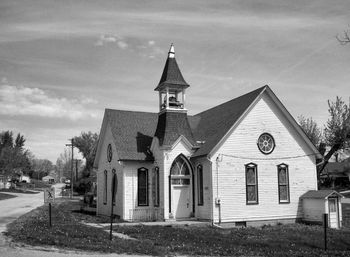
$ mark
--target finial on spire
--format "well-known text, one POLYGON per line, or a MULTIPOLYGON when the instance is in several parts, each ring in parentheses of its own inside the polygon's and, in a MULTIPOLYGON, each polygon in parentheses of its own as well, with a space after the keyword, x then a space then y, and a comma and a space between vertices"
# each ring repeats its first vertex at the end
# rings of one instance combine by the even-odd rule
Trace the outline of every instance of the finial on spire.
POLYGON ((175 52, 173 43, 172 42, 168 53, 168 58, 175 58, 175 52))

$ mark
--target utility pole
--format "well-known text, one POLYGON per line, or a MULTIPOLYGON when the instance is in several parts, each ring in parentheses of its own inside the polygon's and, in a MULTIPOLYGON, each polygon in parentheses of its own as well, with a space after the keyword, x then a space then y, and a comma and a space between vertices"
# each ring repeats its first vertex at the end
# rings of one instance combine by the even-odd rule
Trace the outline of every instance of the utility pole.
POLYGON ((66 146, 71 146, 72 150, 71 148, 71 155, 72 153, 71 160, 71 182, 70 180, 71 186, 71 194, 70 198, 72 198, 73 194, 73 180, 74 164, 74 138, 71 138, 73 139, 69 139, 71 140, 71 144, 66 144, 66 146))

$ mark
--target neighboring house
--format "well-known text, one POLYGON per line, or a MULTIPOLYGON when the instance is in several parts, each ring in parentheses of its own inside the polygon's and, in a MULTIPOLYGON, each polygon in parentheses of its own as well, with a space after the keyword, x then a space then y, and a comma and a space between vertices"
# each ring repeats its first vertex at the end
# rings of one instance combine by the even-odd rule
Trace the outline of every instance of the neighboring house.
POLYGON ((333 188, 339 187, 344 188, 349 187, 350 183, 350 158, 348 158, 341 162, 329 162, 324 169, 320 177, 323 180, 329 180, 331 184, 330 186, 333 188))
POLYGON ((114 214, 125 220, 160 220, 196 218, 211 221, 215 223, 227 222, 239 225, 259 224, 269 222, 293 222, 302 216, 300 197, 309 190, 317 190, 316 159, 322 157, 294 119, 269 87, 265 86, 222 104, 192 116, 187 115, 185 92, 189 87, 182 75, 176 61, 173 46, 171 46, 159 84, 155 89, 159 95, 159 113, 154 113, 105 109, 94 166, 97 170, 97 214, 102 215, 110 215, 112 204, 114 214), (112 197, 112 182, 117 190, 112 197))
POLYGON ((19 183, 20 182, 30 183, 31 181, 30 177, 27 175, 20 175, 19 179, 19 183))
POLYGON ((50 183, 54 183, 55 182, 55 178, 53 176, 47 175, 49 176, 44 176, 42 179, 42 181, 50 183))

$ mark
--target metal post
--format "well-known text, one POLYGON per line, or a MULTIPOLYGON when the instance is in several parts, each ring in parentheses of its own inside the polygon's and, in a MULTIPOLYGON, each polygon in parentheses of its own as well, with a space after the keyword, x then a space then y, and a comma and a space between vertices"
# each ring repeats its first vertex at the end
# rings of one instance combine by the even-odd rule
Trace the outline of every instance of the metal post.
POLYGON ((51 215, 51 203, 49 203, 49 226, 51 227, 52 226, 51 215))
POLYGON ((324 250, 327 251, 327 235, 328 219, 328 214, 324 213, 323 216, 324 233, 324 250))
POLYGON ((73 183, 74 181, 73 174, 74 170, 73 172, 74 167, 72 166, 74 166, 73 161, 74 163, 74 140, 72 137, 71 142, 72 151, 71 168, 71 199, 73 196, 73 183))

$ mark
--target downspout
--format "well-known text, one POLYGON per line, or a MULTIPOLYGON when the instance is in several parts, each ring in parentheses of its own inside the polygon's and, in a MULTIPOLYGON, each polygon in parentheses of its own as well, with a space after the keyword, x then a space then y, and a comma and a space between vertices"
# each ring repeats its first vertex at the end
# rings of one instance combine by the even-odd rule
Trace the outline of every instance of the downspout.
MULTIPOLYGON (((220 223, 221 225, 221 202, 219 196, 219 180, 218 182, 219 176, 218 172, 219 174, 218 168, 219 164, 217 164, 221 161, 220 159, 220 155, 218 155, 215 162, 216 164, 216 176, 217 180, 216 187, 216 195, 214 203, 211 204, 211 222, 213 227, 216 227, 221 228, 220 223), (214 204, 219 207, 219 225, 215 224, 214 219, 214 204)), ((213 170, 211 167, 211 184, 212 192, 214 191, 213 178, 213 170)), ((209 157, 207 157, 208 161, 212 164, 212 162, 209 157)), ((214 196, 214 193, 212 193, 212 196, 214 196)), ((212 168, 212 165, 211 166, 212 168)))
POLYGON ((210 164, 210 181, 211 187, 210 185, 211 191, 211 202, 210 206, 211 210, 209 211, 211 211, 210 216, 211 214, 210 220, 211 218, 211 225, 214 226, 215 226, 214 222, 214 218, 213 197, 214 196, 213 191, 213 177, 212 166, 212 162, 209 157, 208 155, 207 157, 206 157, 208 161, 210 164))
POLYGON ((216 175, 217 179, 216 188, 216 193, 215 204, 218 206, 219 210, 219 225, 221 225, 221 201, 219 197, 219 168, 220 154, 219 154, 216 159, 216 175))

